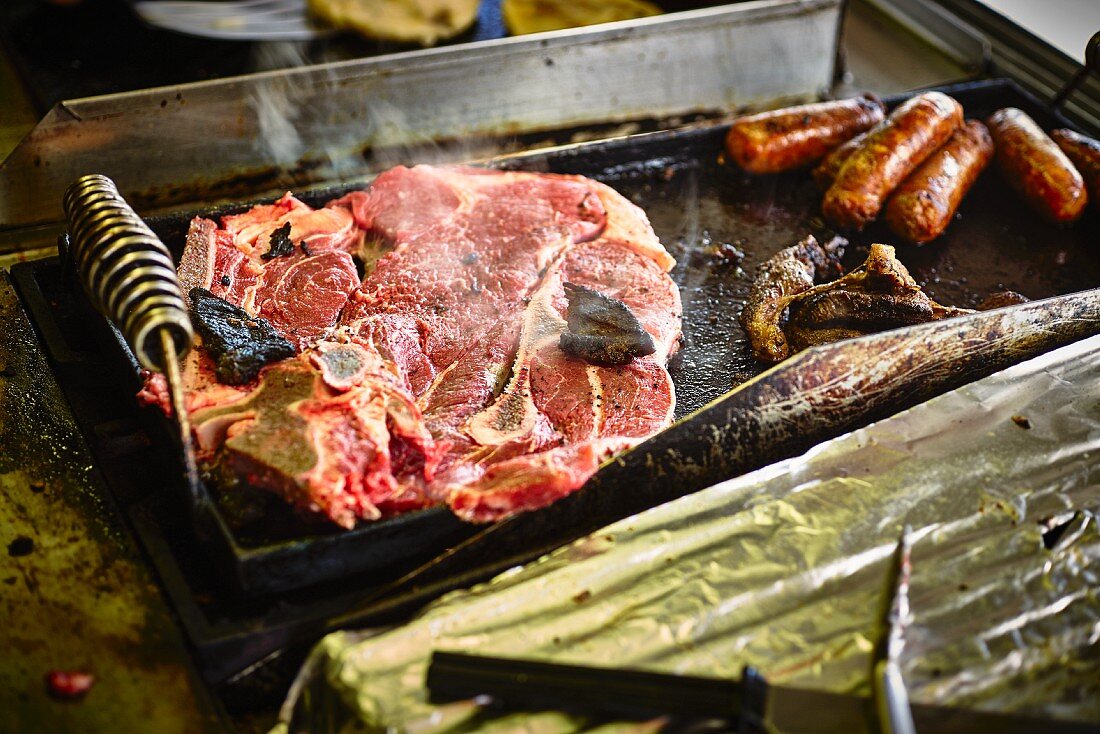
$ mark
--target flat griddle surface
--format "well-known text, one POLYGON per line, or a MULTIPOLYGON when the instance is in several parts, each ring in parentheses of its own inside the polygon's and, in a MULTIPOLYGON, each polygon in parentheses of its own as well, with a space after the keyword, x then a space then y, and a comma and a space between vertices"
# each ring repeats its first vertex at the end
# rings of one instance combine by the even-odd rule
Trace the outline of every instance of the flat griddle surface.
MULTIPOLYGON (((563 154, 523 158, 519 166, 588 175, 610 184, 645 210, 659 237, 678 262, 672 274, 681 291, 684 306, 683 343, 670 368, 677 390, 677 418, 690 414, 769 367, 752 359, 737 317, 746 299, 757 264, 809 234, 827 236, 832 233, 820 217, 821 194, 807 171, 765 176, 750 175, 720 160, 725 125, 681 132, 659 133, 628 143, 596 144, 563 154)), ((851 243, 843 261, 847 271, 863 262, 871 242, 896 245, 898 258, 932 297, 942 304, 972 308, 994 291, 1014 290, 1034 300, 1100 287, 1100 216, 1092 209, 1072 227, 1060 228, 1044 223, 1009 189, 992 163, 966 198, 944 236, 922 247, 905 245, 885 225, 876 222, 860 233, 843 232, 851 243)), ((1025 106, 1027 99, 987 100, 981 97, 969 105, 965 91, 957 93, 968 117, 982 119, 1002 105, 1025 106)), ((1042 110, 1028 110, 1043 124, 1042 110)))
MULTIPOLYGON (((662 442, 690 452, 698 438, 691 414, 769 367, 752 359, 737 319, 758 263, 809 233, 828 234, 818 215, 820 196, 807 171, 753 178, 720 160, 726 126, 711 124, 493 160, 497 167, 581 174, 605 181, 643 208, 677 263, 672 275, 681 290, 684 304, 683 344, 670 366, 677 391, 677 418, 682 420, 662 434, 662 442)), ((205 534, 209 548, 226 563, 231 585, 246 593, 279 592, 337 578, 366 573, 375 581, 398 575, 416 560, 431 557, 477 528, 462 525, 445 509, 426 510, 344 531, 300 516, 275 497, 260 492, 259 504, 241 503, 238 493, 222 495, 205 534)), ((898 255, 934 298, 950 305, 972 306, 991 292, 1008 288, 1034 299, 1080 291, 1100 285, 1100 219, 1093 211, 1071 228, 1059 229, 1043 224, 1009 191, 991 166, 964 203, 958 219, 943 238, 922 248, 899 247, 898 255)), ((997 81, 948 89, 964 106, 969 117, 983 117, 1002 105, 1021 106, 1046 127, 1062 124, 1012 84, 997 81)), ((191 218, 244 210, 256 201, 214 211, 188 212, 150 222, 178 257, 191 218)), ((889 231, 875 225, 854 236, 845 260, 849 268, 861 262, 871 242, 895 243, 889 231)), ((537 542, 542 548, 576 537, 577 526, 555 527, 554 512, 529 513, 547 519, 537 542)), ((353 187, 343 186, 302 192, 301 199, 318 206, 353 187)), ((603 498, 609 516, 589 514, 591 522, 617 520, 613 498, 603 498)), ((759 456, 770 456, 763 445, 759 456)))

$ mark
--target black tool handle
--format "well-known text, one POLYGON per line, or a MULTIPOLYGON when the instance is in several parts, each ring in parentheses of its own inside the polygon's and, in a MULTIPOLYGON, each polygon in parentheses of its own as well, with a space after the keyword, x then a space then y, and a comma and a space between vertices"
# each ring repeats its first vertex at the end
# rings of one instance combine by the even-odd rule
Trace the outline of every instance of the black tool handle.
POLYGON ((1095 72, 1100 74, 1100 31, 1096 31, 1087 43, 1085 53, 1085 63, 1065 84, 1052 101, 1052 107, 1057 108, 1076 90, 1089 74, 1095 72))
POLYGON ((463 653, 438 651, 433 653, 426 680, 431 702, 439 703, 488 696, 496 703, 507 708, 530 710, 558 710, 583 714, 618 716, 633 719, 667 716, 701 719, 721 719, 740 722, 739 731, 754 731, 763 719, 764 681, 753 669, 747 667, 741 681, 717 678, 678 675, 635 670, 602 668, 470 655, 463 653))

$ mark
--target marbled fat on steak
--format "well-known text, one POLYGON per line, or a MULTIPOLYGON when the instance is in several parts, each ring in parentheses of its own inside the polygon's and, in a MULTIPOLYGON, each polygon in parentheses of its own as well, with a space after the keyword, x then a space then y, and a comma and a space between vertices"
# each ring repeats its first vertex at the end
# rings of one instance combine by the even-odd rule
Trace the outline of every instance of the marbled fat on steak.
MULTIPOLYGON (((581 486, 606 458, 649 437, 671 422, 675 392, 664 365, 680 339, 680 295, 667 273, 674 263, 655 236, 643 212, 607 186, 578 176, 420 166, 387 170, 371 186, 314 210, 291 196, 216 222, 195 219, 179 270, 184 289, 202 287, 266 321, 298 349, 296 357, 265 367, 251 385, 226 387, 212 378, 210 358, 197 348, 184 366, 187 399, 202 460, 226 463, 252 484, 277 491, 299 506, 323 513, 344 527, 425 505, 446 504, 464 518, 483 522, 547 504, 581 486), (652 338, 657 351, 620 366, 591 364, 563 352, 558 345, 566 326, 565 282, 590 288, 626 304, 652 338), (354 253, 370 270, 360 283, 351 257, 354 253)), ((154 375, 142 395, 167 406, 161 379, 154 375)))

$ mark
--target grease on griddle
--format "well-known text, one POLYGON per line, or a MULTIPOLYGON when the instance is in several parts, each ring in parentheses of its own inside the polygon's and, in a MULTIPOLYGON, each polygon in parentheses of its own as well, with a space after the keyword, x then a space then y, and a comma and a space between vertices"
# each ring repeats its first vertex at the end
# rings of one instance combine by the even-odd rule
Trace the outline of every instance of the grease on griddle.
POLYGON ((746 254, 743 248, 745 241, 743 238, 734 242, 722 242, 715 244, 708 250, 708 254, 716 260, 724 264, 738 266, 744 261, 746 254))
POLYGON ((191 317, 203 340, 203 345, 214 361, 217 379, 224 384, 237 385, 248 383, 254 379, 266 364, 294 356, 295 352, 293 345, 274 330, 270 323, 261 318, 250 316, 247 312, 202 288, 196 288, 190 290, 191 317))
POLYGON ((29 537, 20 535, 10 542, 7 548, 8 555, 11 557, 21 557, 26 556, 33 552, 34 548, 34 541, 29 537))
POLYGON ((586 287, 566 282, 563 287, 568 301, 567 318, 567 331, 560 336, 559 346, 566 353, 596 364, 613 365, 627 364, 634 358, 655 353, 656 348, 652 338, 644 329, 636 317, 623 302, 586 287))
POLYGON ((1004 290, 994 293, 986 297, 976 308, 979 311, 986 311, 1020 304, 1029 302, 1030 299, 1017 292, 1009 290, 1004 290))
POLYGON ((288 222, 280 227, 273 230, 269 238, 269 249, 267 253, 261 254, 261 259, 266 260, 289 255, 293 253, 295 248, 294 244, 290 238, 291 224, 288 222))

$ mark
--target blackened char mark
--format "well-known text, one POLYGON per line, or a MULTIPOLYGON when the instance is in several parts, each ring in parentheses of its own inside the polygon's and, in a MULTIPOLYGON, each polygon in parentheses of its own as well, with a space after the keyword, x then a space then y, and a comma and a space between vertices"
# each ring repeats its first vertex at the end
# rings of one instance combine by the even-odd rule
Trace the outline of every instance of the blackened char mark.
POLYGON ((657 350, 654 341, 641 325, 637 318, 624 303, 592 289, 571 283, 564 283, 564 289, 568 301, 567 320, 567 331, 561 334, 559 341, 560 348, 567 353, 593 363, 607 365, 625 365, 637 357, 653 354, 657 350))
POLYGON ((294 244, 290 238, 291 224, 288 222, 278 228, 273 230, 269 238, 269 252, 261 254, 261 259, 266 260, 289 255, 294 252, 294 244))
POLYGON ((203 345, 214 361, 216 376, 223 384, 238 385, 247 383, 255 379, 262 368, 267 364, 294 356, 295 350, 292 344, 276 332, 267 320, 250 316, 246 311, 214 295, 208 290, 196 287, 190 291, 192 320, 202 337, 203 345))

